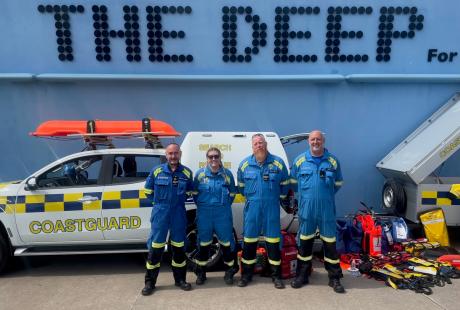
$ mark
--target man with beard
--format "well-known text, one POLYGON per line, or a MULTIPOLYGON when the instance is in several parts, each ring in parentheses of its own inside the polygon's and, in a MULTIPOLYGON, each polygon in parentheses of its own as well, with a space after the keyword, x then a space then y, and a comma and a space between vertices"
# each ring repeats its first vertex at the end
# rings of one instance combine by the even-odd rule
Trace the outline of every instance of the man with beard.
POLYGON ((272 278, 275 288, 281 289, 285 287, 281 277, 281 270, 280 266, 281 262, 280 247, 281 234, 280 227, 280 199, 286 199, 287 194, 289 187, 288 171, 284 162, 280 157, 270 154, 267 149, 267 143, 264 136, 259 133, 252 136, 252 144, 253 154, 244 159, 241 163, 238 170, 238 185, 240 193, 245 196, 246 200, 244 212, 244 229, 243 234, 244 240, 242 258, 242 274, 237 286, 244 287, 252 280, 253 269, 256 262, 256 252, 260 234, 264 235, 267 249, 272 278))
POLYGON ((304 284, 308 284, 308 276, 311 266, 313 244, 317 229, 323 242, 324 254, 324 264, 329 276, 329 284, 336 293, 344 293, 345 289, 341 284, 339 279, 343 277, 340 266, 340 262, 336 248, 336 224, 335 193, 341 188, 343 181, 340 164, 337 158, 324 147, 325 139, 322 131, 317 130, 310 132, 308 140, 310 146, 308 150, 297 157, 291 169, 291 182, 296 185, 300 200, 299 207, 299 217, 300 227, 298 233, 298 249, 296 277, 291 283, 292 288, 300 288, 304 284))
POLYGON ((166 242, 168 231, 170 231, 170 242, 172 250, 172 268, 175 281, 175 285, 188 292, 191 288, 191 284, 186 282, 186 259, 184 247, 184 242, 186 235, 186 227, 187 223, 185 205, 186 196, 192 194, 193 186, 192 174, 191 170, 180 163, 181 153, 179 145, 172 143, 167 146, 165 152, 167 163, 154 167, 146 181, 145 188, 145 194, 153 203, 151 222, 152 228, 147 244, 149 251, 146 265, 145 286, 142 291, 142 295, 149 295, 153 293, 158 275, 162 256, 166 242))

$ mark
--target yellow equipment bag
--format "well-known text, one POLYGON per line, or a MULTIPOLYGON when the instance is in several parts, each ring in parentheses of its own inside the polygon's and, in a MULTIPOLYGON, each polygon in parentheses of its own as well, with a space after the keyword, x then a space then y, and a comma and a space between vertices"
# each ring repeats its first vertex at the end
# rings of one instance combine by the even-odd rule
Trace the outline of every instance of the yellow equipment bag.
POLYGON ((443 246, 450 246, 448 233, 444 215, 442 209, 436 209, 420 214, 420 220, 424 228, 425 234, 427 239, 431 242, 439 242, 443 246))

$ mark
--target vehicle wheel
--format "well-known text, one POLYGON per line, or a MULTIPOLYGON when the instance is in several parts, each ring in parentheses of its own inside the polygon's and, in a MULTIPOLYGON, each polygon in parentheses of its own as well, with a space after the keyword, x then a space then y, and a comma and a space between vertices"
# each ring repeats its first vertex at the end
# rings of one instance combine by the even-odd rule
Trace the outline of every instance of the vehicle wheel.
MULTIPOLYGON (((186 239, 187 239, 186 246, 186 254, 188 266, 191 270, 194 270, 196 266, 195 260, 198 253, 197 242, 197 231, 196 227, 192 227, 188 229, 186 239)), ((217 240, 214 236, 210 249, 210 254, 206 268, 211 268, 217 265, 220 260, 222 255, 219 242, 217 240)))
POLYGON ((9 252, 9 247, 7 242, 1 234, 0 235, 0 273, 5 270, 6 266, 7 266, 9 261, 11 257, 10 250, 9 252))
POLYGON ((406 196, 405 191, 401 183, 400 183, 395 180, 391 179, 386 181, 383 187, 382 192, 382 202, 384 210, 388 212, 388 213, 392 213, 398 216, 404 216, 407 207, 406 196))

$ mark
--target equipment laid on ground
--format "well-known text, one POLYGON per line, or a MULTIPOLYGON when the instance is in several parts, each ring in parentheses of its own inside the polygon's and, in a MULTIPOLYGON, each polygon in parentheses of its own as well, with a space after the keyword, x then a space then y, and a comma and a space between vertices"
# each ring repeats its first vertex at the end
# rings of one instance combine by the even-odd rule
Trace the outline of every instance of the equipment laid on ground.
POLYGON ((396 147, 376 165, 380 172, 387 178, 382 191, 382 200, 384 208, 398 215, 403 216, 413 222, 419 222, 419 214, 423 212, 437 208, 443 208, 447 225, 456 226, 460 225, 460 199, 455 194, 455 185, 460 183, 460 177, 440 177, 434 172, 460 148, 460 93, 456 93, 453 97, 396 147))

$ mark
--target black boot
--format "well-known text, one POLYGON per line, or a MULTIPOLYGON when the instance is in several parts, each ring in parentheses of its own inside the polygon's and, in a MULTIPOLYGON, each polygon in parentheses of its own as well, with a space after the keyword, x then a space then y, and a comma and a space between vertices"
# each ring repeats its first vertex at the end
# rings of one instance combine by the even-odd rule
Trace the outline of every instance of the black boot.
POLYGON ((206 270, 204 266, 201 266, 197 265, 195 271, 196 277, 197 275, 196 284, 199 285, 203 285, 207 279, 206 274, 206 270))
POLYGON ((159 268, 155 268, 155 269, 146 271, 145 280, 145 287, 142 289, 141 294, 145 296, 151 295, 153 292, 155 288, 156 281, 159 273, 159 268))
POLYGON ((270 265, 272 273, 271 272, 272 280, 273 284, 274 282, 274 287, 278 289, 284 289, 285 287, 285 286, 281 278, 281 266, 271 265, 270 265))
POLYGON ((242 274, 240 279, 237 284, 240 287, 244 287, 248 285, 252 280, 253 270, 253 265, 242 263, 242 274))
POLYGON ((345 293, 345 289, 344 288, 340 282, 341 281, 337 278, 330 278, 329 281, 328 285, 333 288, 334 292, 339 293, 345 293))
POLYGON ((191 289, 192 288, 190 283, 186 282, 186 277, 187 267, 185 266, 183 267, 172 267, 173 274, 175 281, 175 285, 185 291, 190 291, 191 289))
POLYGON ((291 287, 294 288, 301 288, 304 284, 308 284, 308 280, 310 265, 312 265, 308 262, 305 262, 298 259, 297 261, 296 276, 291 282, 291 287))
POLYGON ((235 266, 231 266, 225 271, 224 280, 227 285, 233 285, 234 279, 234 275, 238 272, 238 268, 235 266))

